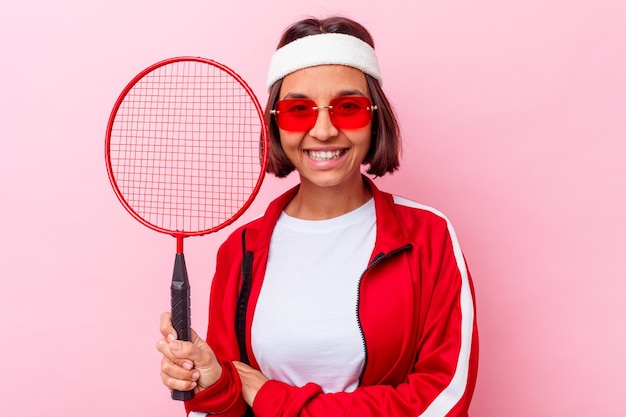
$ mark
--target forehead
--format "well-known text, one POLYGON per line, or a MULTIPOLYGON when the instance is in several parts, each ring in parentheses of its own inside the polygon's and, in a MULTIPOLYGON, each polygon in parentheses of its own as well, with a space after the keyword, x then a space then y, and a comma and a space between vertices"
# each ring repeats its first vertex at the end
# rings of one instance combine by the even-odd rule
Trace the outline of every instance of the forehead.
POLYGON ((316 99, 327 99, 350 92, 352 94, 358 94, 370 97, 366 78, 364 73, 356 68, 340 65, 320 65, 299 70, 285 76, 282 83, 279 97, 283 98, 287 96, 301 96, 316 99))

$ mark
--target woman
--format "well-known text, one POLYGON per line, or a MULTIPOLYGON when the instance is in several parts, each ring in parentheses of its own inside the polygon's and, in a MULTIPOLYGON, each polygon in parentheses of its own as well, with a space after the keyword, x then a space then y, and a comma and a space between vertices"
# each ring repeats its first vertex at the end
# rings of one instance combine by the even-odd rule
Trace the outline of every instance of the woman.
POLYGON ((163 355, 161 373, 164 384, 171 389, 195 391, 195 397, 184 404, 191 415, 243 416, 250 406, 256 416, 466 416, 476 380, 478 346, 472 284, 455 233, 448 221, 434 209, 379 191, 372 181, 361 174, 362 165, 375 177, 392 172, 398 168, 399 138, 396 118, 381 88, 381 77, 370 34, 360 24, 340 16, 322 20, 308 19, 296 23, 285 32, 269 65, 267 118, 270 125, 270 160, 268 171, 281 178, 296 170, 301 183, 271 203, 263 217, 236 230, 219 249, 211 294, 207 343, 194 333, 192 342, 178 342, 168 313, 162 315, 159 350, 163 355))

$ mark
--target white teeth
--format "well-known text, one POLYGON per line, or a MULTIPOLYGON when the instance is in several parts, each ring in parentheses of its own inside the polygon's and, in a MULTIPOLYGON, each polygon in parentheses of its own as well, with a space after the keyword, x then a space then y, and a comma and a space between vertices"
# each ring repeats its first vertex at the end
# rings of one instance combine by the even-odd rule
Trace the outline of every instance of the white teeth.
POLYGON ((308 154, 312 159, 321 161, 328 160, 340 157, 344 151, 340 150, 335 150, 337 151, 308 151, 308 154))

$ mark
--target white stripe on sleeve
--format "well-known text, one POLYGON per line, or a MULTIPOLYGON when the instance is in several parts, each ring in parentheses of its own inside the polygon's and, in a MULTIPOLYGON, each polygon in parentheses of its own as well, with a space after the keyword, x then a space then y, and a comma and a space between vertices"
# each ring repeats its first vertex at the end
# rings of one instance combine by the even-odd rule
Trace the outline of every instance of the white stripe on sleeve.
POLYGON ((456 371, 450 383, 433 401, 420 417, 436 417, 445 415, 457 404, 464 394, 466 389, 472 340, 474 313, 474 308, 468 273, 464 259, 456 233, 450 221, 439 211, 431 207, 417 203, 401 197, 393 196, 396 204, 428 211, 442 218, 446 221, 453 247, 455 258, 462 280, 460 298, 461 314, 461 345, 457 361, 456 371))

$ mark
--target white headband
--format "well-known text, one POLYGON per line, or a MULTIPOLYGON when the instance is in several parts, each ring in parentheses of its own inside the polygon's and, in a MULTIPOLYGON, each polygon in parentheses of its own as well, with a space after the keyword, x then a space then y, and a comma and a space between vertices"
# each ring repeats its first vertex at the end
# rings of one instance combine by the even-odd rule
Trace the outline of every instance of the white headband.
POLYGON ((356 37, 350 35, 335 33, 323 33, 325 34, 312 35, 297 39, 278 49, 273 55, 270 62, 267 84, 268 90, 278 80, 291 73, 301 69, 321 65, 333 64, 344 65, 356 68, 373 77, 382 84, 382 79, 375 51, 370 45, 356 37))

